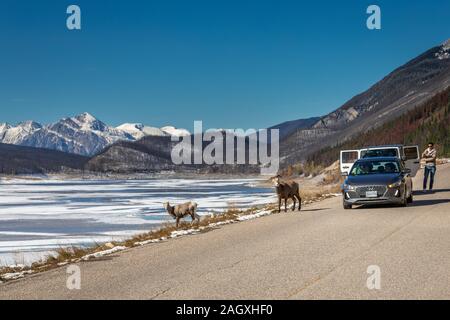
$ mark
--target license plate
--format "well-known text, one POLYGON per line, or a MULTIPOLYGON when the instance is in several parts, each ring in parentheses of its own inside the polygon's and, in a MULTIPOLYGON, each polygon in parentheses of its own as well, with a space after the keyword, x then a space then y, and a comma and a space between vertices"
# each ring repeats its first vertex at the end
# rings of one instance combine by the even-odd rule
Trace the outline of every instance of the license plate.
POLYGON ((366 197, 369 198, 374 198, 378 197, 378 195, 377 191, 366 191, 366 197))

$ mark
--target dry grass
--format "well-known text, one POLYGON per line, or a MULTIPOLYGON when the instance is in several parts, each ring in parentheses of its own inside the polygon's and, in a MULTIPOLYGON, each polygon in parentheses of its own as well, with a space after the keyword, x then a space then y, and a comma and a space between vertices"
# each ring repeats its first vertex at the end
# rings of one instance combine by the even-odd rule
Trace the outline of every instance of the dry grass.
MULTIPOLYGON (((19 272, 25 270, 22 268, 18 268, 3 266, 4 267, 0 267, 0 276, 3 274, 10 273, 14 273, 19 272)), ((1 277, 0 278, 1 280, 1 277)))
POLYGON ((300 190, 300 194, 302 198, 302 202, 310 203, 311 202, 322 200, 326 198, 331 197, 333 194, 340 193, 341 189, 340 184, 332 184, 328 185, 322 185, 310 186, 307 188, 303 188, 300 190))
POLYGON ((337 184, 342 184, 344 181, 344 179, 341 174, 340 171, 336 170, 338 171, 331 171, 326 173, 320 185, 325 186, 333 186, 337 184))
POLYGON ((438 158, 436 161, 437 165, 441 165, 445 164, 450 163, 450 159, 444 158, 438 158))
MULTIPOLYGON (((114 242, 109 243, 115 246, 122 246, 130 248, 135 246, 140 242, 151 240, 158 240, 162 238, 169 238, 174 231, 186 230, 198 227, 207 227, 213 223, 217 223, 225 221, 235 221, 239 216, 251 214, 256 212, 259 208, 253 207, 252 208, 243 210, 235 208, 230 208, 224 213, 211 214, 210 216, 205 216, 197 223, 193 225, 189 222, 182 222, 177 229, 173 223, 165 223, 162 227, 147 233, 139 234, 131 238, 124 241, 114 242)), ((7 267, 9 266, 0 267, 0 279, 4 281, 1 276, 10 273, 17 273, 27 271, 40 272, 52 269, 69 262, 74 263, 79 262, 84 257, 91 254, 110 249, 106 244, 96 244, 89 247, 61 247, 57 249, 53 255, 49 255, 44 260, 34 263, 30 266, 18 267, 7 267)), ((201 231, 205 231, 208 229, 204 228, 201 231)))
MULTIPOLYGON (((212 214, 208 216, 203 216, 199 222, 193 224, 192 226, 190 222, 184 221, 180 223, 179 228, 176 228, 174 224, 167 223, 160 228, 156 230, 141 234, 135 236, 122 242, 113 242, 114 245, 121 246, 132 247, 136 245, 136 243, 170 237, 173 231, 189 230, 193 228, 206 227, 210 226, 211 224, 216 223, 227 221, 235 221, 239 216, 248 215, 256 212, 259 209, 256 207, 251 207, 253 208, 243 210, 235 208, 228 208, 226 212, 222 213, 212 214)), ((203 229, 204 232, 207 229, 203 229)))
POLYGON ((54 256, 48 256, 46 260, 45 259, 45 264, 48 264, 52 265, 60 263, 74 259, 79 259, 86 255, 90 253, 94 250, 99 251, 103 249, 102 246, 96 244, 88 248, 78 247, 62 247, 57 249, 54 256))
MULTIPOLYGON (((0 267, 0 281, 5 279, 1 279, 2 275, 13 273, 28 272, 26 271, 40 272, 52 269, 69 262, 73 262, 78 261, 83 257, 89 254, 109 249, 108 247, 104 245, 95 244, 89 247, 77 247, 73 246, 69 247, 61 247, 55 250, 53 254, 49 255, 44 259, 27 266, 25 265, 22 267, 14 267, 6 266, 0 267)), ((16 261, 13 265, 20 265, 16 261)))
POLYGON ((317 165, 313 162, 309 162, 302 164, 302 163, 291 165, 289 165, 286 169, 282 170, 280 174, 283 176, 288 177, 300 176, 309 177, 315 177, 321 173, 325 168, 321 165, 317 165))

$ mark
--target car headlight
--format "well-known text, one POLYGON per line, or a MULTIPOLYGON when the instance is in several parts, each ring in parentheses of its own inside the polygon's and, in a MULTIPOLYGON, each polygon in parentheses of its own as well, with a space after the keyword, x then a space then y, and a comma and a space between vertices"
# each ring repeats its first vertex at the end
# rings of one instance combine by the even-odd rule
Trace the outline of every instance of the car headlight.
POLYGON ((401 186, 402 184, 402 180, 400 180, 396 182, 388 185, 389 188, 396 188, 401 186))
POLYGON ((356 190, 357 189, 353 186, 345 183, 343 185, 343 190, 352 191, 356 190))

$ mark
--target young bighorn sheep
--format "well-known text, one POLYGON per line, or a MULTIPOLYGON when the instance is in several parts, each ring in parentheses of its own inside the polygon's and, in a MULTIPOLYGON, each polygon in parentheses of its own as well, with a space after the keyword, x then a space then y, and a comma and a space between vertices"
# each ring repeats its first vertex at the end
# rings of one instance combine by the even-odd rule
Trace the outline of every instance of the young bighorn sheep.
POLYGON ((183 218, 189 215, 191 216, 192 220, 191 225, 193 224, 195 220, 200 221, 200 217, 199 216, 196 212, 197 208, 197 203, 193 202, 188 202, 183 204, 172 206, 167 201, 165 204, 164 202, 164 207, 169 214, 175 219, 176 219, 176 227, 177 229, 179 225, 179 221, 183 218))
POLYGON ((298 208, 299 212, 301 209, 301 198, 299 192, 299 186, 297 182, 293 181, 282 181, 280 175, 277 176, 270 179, 275 186, 278 197, 278 203, 279 213, 281 210, 281 202, 284 198, 285 212, 287 212, 287 201, 290 197, 294 202, 292 210, 293 212, 295 209, 297 199, 299 203, 298 208))

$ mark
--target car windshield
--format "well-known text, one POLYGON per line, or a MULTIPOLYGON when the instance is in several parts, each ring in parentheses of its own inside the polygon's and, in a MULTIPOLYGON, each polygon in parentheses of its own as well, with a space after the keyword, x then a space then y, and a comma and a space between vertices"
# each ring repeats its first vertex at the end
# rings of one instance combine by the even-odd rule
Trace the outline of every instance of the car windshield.
POLYGON ((361 152, 362 158, 385 157, 396 157, 398 156, 397 151, 397 149, 392 148, 388 148, 386 149, 374 149, 364 150, 361 152))
POLYGON ((399 163, 395 161, 359 161, 361 162, 356 162, 352 168, 350 175, 355 176, 364 175, 377 174, 381 174, 400 173, 400 168, 399 163))

